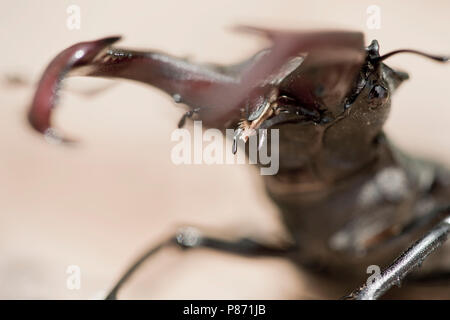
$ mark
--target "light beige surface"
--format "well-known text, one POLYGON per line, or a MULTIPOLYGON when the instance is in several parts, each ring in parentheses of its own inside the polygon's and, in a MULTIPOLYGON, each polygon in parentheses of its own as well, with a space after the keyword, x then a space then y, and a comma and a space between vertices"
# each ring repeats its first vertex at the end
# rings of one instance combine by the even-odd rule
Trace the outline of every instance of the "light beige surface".
MULTIPOLYGON (((86 79, 70 79, 55 119, 57 126, 81 141, 77 147, 69 148, 47 144, 28 128, 24 117, 36 82, 47 63, 61 50, 75 42, 116 34, 125 36, 120 46, 140 48, 155 48, 177 55, 189 55, 196 60, 226 63, 237 61, 256 51, 263 43, 257 37, 229 32, 229 27, 239 23, 285 28, 337 27, 365 31, 367 44, 375 37, 380 41, 382 52, 402 47, 410 47, 438 53, 450 53, 450 1, 375 1, 381 8, 381 30, 369 30, 366 26, 366 9, 373 1, 83 1, 21 1, 3 2, 0 14, 0 77, 0 251, 0 298, 92 298, 101 296, 137 254, 178 225, 185 223, 223 230, 231 229, 237 233, 276 234, 279 230, 275 209, 265 197, 257 175, 246 166, 175 166, 170 161, 170 135, 182 113, 169 98, 152 88, 129 82, 86 79), (73 264, 81 266, 81 289, 73 291, 66 289, 66 267, 73 264), (81 29, 72 31, 66 28, 66 8, 71 3, 81 7, 81 29), (7 74, 22 75, 28 83, 15 87, 3 79, 7 74), (111 88, 91 97, 72 93, 105 86, 116 82, 111 88)), ((217 253, 200 251, 181 255, 169 250, 147 264, 125 292, 125 297, 142 298, 287 298, 310 297, 305 275, 286 262, 275 259, 245 259, 217 253)), ((449 162, 450 144, 449 66, 443 66, 411 55, 402 55, 389 60, 389 65, 409 71, 411 78, 394 97, 392 113, 386 130, 393 139, 408 150, 449 162)))

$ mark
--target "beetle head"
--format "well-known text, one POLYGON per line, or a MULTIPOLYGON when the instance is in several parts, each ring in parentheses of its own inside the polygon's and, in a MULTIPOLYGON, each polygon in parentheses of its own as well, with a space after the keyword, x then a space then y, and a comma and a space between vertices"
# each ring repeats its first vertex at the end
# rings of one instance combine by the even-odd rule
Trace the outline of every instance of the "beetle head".
MULTIPOLYGON (((391 96, 404 80, 408 79, 408 74, 391 68, 385 64, 384 60, 394 54, 406 52, 418 54, 439 61, 448 61, 445 57, 432 56, 424 53, 412 50, 399 50, 380 56, 378 43, 375 39, 365 50, 365 60, 359 66, 355 73, 353 68, 347 68, 346 74, 342 65, 335 64, 328 68, 330 76, 314 65, 312 69, 303 67, 304 74, 299 66, 298 76, 289 78, 288 86, 282 89, 293 89, 287 93, 294 94, 298 105, 304 105, 303 96, 294 89, 307 87, 301 81, 315 85, 325 83, 326 90, 322 96, 314 95, 314 103, 306 103, 308 107, 319 111, 320 116, 317 120, 302 114, 297 117, 293 115, 296 107, 292 107, 290 112, 278 115, 266 121, 263 127, 280 128, 280 170, 286 169, 291 170, 311 166, 315 167, 314 171, 329 179, 335 179, 365 165, 373 159, 377 150, 374 146, 377 142, 383 126, 388 116, 391 103, 391 96), (342 81, 354 81, 347 92, 341 96, 342 81)), ((313 90, 303 90, 302 92, 316 92, 313 90)))
POLYGON ((395 91, 405 80, 409 79, 409 75, 405 72, 393 69, 384 63, 384 60, 398 53, 413 53, 441 62, 447 62, 449 57, 430 55, 416 50, 404 49, 393 51, 382 56, 379 53, 379 45, 377 40, 373 40, 371 44, 366 49, 367 56, 364 64, 361 69, 357 82, 352 91, 346 99, 344 108, 353 110, 349 112, 363 112, 363 117, 367 124, 372 123, 379 123, 378 130, 381 130, 381 126, 386 118, 390 105, 390 98, 395 91))

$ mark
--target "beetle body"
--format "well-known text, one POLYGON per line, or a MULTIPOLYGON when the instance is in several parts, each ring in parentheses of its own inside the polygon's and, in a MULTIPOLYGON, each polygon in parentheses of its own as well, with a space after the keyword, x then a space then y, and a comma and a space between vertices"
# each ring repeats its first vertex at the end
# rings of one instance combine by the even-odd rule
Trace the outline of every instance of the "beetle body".
MULTIPOLYGON (((273 45, 241 63, 232 66, 200 65, 160 53, 131 51, 109 47, 118 38, 110 38, 75 45, 65 50, 50 63, 37 89, 29 115, 30 124, 41 133, 51 132, 50 114, 55 102, 55 93, 67 72, 90 76, 124 78, 147 83, 171 95, 177 103, 184 103, 192 109, 179 121, 182 126, 187 117, 198 117, 207 126, 222 129, 239 126, 234 139, 248 139, 247 129, 279 129, 279 171, 276 175, 263 177, 268 195, 280 209, 281 217, 297 248, 287 256, 296 263, 338 278, 345 278, 351 286, 367 276, 365 272, 370 265, 384 266, 441 218, 450 203, 450 177, 447 170, 436 164, 405 155, 391 144, 383 132, 383 126, 389 114, 392 96, 397 87, 408 77, 405 73, 393 70, 382 61, 391 54, 379 57, 378 41, 364 49, 362 34, 353 32, 289 32, 247 28, 251 31, 264 34, 272 40, 273 45)), ((450 272, 449 248, 439 251, 425 263, 420 272, 425 275, 450 272)), ((439 61, 447 59, 418 53, 439 61)), ((409 49, 398 52, 417 52, 409 49)))
MULTIPOLYGON (((441 209, 448 207, 450 192, 450 176, 446 168, 440 165, 404 154, 389 142, 382 129, 391 107, 391 97, 395 90, 408 77, 404 73, 394 71, 382 62, 372 66, 369 59, 363 69, 371 71, 361 73, 363 86, 354 101, 343 100, 339 107, 334 108, 335 112, 323 111, 321 119, 295 122, 284 113, 269 120, 271 128, 278 128, 280 132, 280 169, 277 175, 264 177, 267 193, 280 209, 283 222, 298 246, 298 252, 291 258, 297 263, 335 276, 361 279, 370 265, 385 266, 403 251, 410 244, 441 218, 441 209)), ((449 270, 449 248, 445 248, 425 263, 420 272, 424 274, 443 273, 449 270)), ((287 92, 281 87, 280 92, 287 92)))

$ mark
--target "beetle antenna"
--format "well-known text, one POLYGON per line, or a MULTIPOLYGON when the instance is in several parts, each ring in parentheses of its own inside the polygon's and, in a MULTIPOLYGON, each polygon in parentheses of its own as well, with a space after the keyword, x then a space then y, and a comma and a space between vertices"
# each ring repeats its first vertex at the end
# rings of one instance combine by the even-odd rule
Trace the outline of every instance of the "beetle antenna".
POLYGON ((396 54, 401 53, 411 53, 420 55, 430 59, 432 59, 439 62, 446 62, 450 60, 449 56, 441 56, 428 54, 420 51, 408 49, 399 49, 401 50, 396 50, 383 55, 377 58, 376 57, 376 61, 382 61, 396 54))

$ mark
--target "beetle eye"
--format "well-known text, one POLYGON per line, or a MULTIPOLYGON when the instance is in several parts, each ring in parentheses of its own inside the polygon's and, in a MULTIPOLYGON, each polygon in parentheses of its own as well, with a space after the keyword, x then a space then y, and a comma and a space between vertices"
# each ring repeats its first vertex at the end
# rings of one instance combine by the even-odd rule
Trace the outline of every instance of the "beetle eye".
POLYGON ((384 103, 387 99, 389 94, 388 90, 384 87, 378 84, 373 86, 369 93, 370 104, 371 102, 372 106, 378 106, 384 103))

